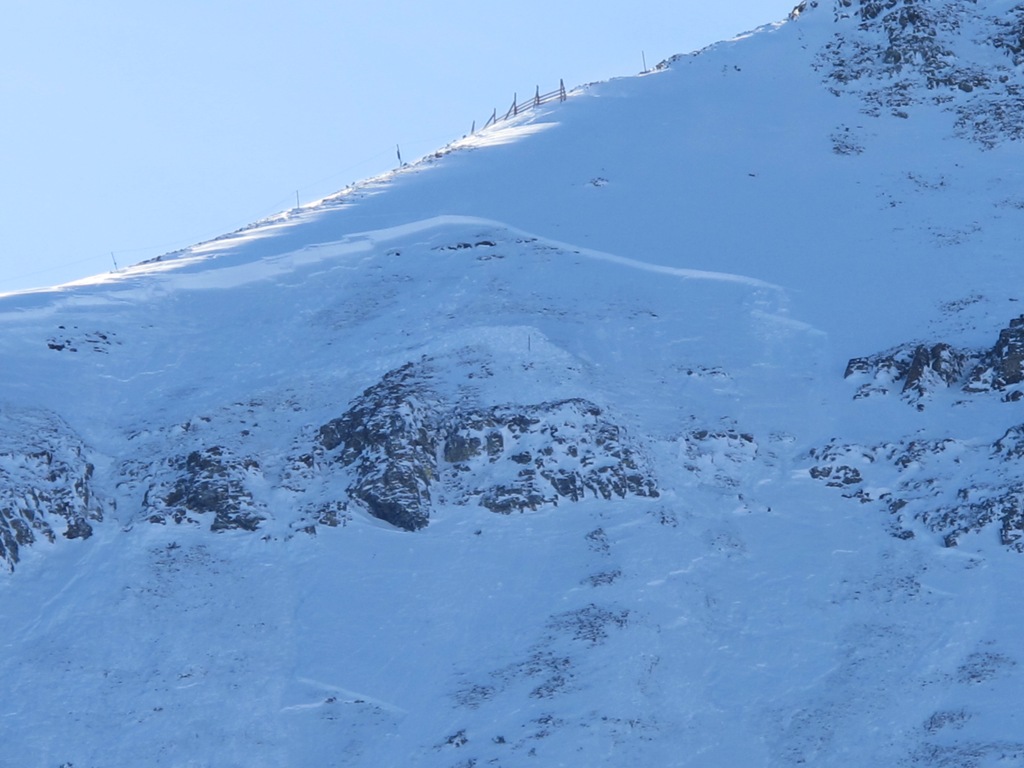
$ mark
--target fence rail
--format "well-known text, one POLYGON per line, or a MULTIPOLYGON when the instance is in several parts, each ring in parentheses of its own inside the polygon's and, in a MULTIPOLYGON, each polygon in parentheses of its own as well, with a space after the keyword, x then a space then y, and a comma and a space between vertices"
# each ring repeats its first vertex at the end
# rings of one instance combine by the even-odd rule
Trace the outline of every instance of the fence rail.
POLYGON ((484 126, 484 129, 498 122, 509 119, 523 112, 556 100, 565 101, 567 97, 564 81, 560 79, 559 88, 553 91, 542 94, 537 86, 534 96, 528 100, 520 103, 517 94, 514 94, 512 105, 502 117, 496 108, 484 126))

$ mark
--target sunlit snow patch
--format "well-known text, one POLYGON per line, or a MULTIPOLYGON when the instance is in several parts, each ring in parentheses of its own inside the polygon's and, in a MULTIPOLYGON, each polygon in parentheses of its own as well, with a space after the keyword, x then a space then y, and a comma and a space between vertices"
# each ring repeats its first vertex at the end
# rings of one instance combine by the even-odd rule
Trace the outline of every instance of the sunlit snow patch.
POLYGON ((506 127, 493 127, 473 134, 455 142, 451 145, 453 149, 477 147, 489 147, 510 144, 531 135, 540 133, 559 124, 550 122, 513 125, 506 127))

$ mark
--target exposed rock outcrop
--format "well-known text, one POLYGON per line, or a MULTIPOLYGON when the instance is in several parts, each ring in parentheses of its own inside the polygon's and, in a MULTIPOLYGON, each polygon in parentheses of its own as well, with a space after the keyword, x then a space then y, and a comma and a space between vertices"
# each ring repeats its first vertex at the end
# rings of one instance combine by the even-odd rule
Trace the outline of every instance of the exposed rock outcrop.
POLYGON ((901 538, 912 538, 915 523, 936 534, 946 547, 956 546, 966 535, 996 528, 1000 543, 1024 553, 1024 486, 1015 465, 1024 454, 1024 424, 1010 429, 991 445, 979 445, 949 438, 937 440, 913 440, 870 446, 833 442, 808 454, 813 463, 807 471, 810 477, 842 491, 843 495, 866 504, 876 504, 894 515, 893 533, 901 538), (968 480, 957 470, 964 465, 975 467, 968 480))
POLYGON ((607 419, 600 408, 590 401, 576 398, 526 406, 504 405, 486 409, 452 412, 443 430, 443 456, 450 466, 446 475, 449 487, 461 498, 477 497, 481 505, 495 512, 504 513, 535 509, 544 504, 558 504, 559 500, 579 501, 589 497, 607 500, 629 496, 658 497, 657 489, 635 448, 630 445, 624 430, 607 419))
POLYGON ((885 394, 897 389, 904 398, 922 408, 924 399, 947 388, 959 386, 969 393, 1003 391, 1005 400, 1018 400, 1023 394, 1015 386, 1024 383, 1024 315, 1011 321, 1008 327, 1000 331, 997 342, 989 350, 970 350, 958 349, 946 343, 923 344, 919 343, 907 344, 870 356, 850 359, 844 374, 846 378, 868 379, 857 388, 854 399, 885 394))
POLYGON ((320 449, 333 454, 333 459, 345 467, 353 467, 355 479, 348 489, 350 495, 361 502, 373 516, 405 530, 417 530, 427 525, 429 518, 431 481, 437 474, 439 404, 431 399, 423 367, 410 363, 386 374, 379 383, 365 390, 342 416, 320 427, 317 437, 320 449))
MULTIPOLYGON (((986 13, 984 5, 947 0, 926 3, 903 0, 836 0, 833 6, 837 32, 818 54, 817 66, 824 75, 825 83, 836 95, 853 94, 862 100, 864 113, 877 116, 886 113, 906 118, 915 105, 933 105, 952 113, 956 133, 988 147, 1024 137, 1024 80, 1018 72, 1024 46, 1024 8, 1018 7, 995 14, 986 13), (959 38, 970 35, 975 44, 968 48, 958 43, 959 38)), ((794 12, 793 19, 808 11, 826 12, 825 3, 801 3, 794 12)))
POLYGON ((1009 326, 1001 331, 994 347, 988 351, 972 371, 965 389, 973 392, 993 390, 1005 390, 1009 387, 1024 382, 1024 315, 1010 321, 1009 326))
POLYGON ((89 461, 87 447, 68 425, 53 414, 40 411, 5 411, 0 412, 0 560, 12 569, 19 560, 22 548, 41 539, 53 542, 58 534, 70 539, 91 537, 94 523, 104 520, 104 510, 111 504, 99 497, 94 488, 94 465, 89 461))
POLYGON ((354 476, 347 493, 372 515, 404 530, 417 530, 428 524, 435 494, 454 504, 477 503, 494 512, 507 514, 589 497, 603 499, 658 496, 656 485, 636 447, 631 444, 623 428, 610 421, 595 403, 576 398, 527 405, 507 404, 485 407, 468 406, 457 397, 445 397, 431 386, 431 361, 425 360, 389 372, 354 401, 346 413, 320 427, 316 437, 321 460, 350 468, 354 476))
MULTIPOLYGON (((965 535, 998 526, 1000 543, 1024 553, 1024 486, 1016 466, 1024 454, 1024 426, 1012 426, 991 444, 948 438, 937 440, 915 439, 875 446, 843 445, 836 442, 808 453, 815 464, 808 469, 810 477, 842 490, 844 495, 868 503, 881 503, 898 518, 893 530, 911 536, 908 524, 914 520, 940 535, 945 546, 955 546, 965 535), (965 463, 974 468, 969 478, 964 478, 961 468, 965 463)), ((1003 402, 1024 398, 1024 315, 1012 320, 989 349, 960 351, 947 344, 907 344, 874 356, 851 359, 845 377, 863 381, 856 390, 855 399, 882 394, 898 389, 902 397, 923 410, 925 399, 947 388, 957 387, 969 395, 983 396, 987 393, 1001 393, 1003 402)))
POLYGON ((210 531, 220 531, 233 529, 256 530, 265 516, 261 504, 255 500, 247 486, 249 478, 260 473, 260 464, 253 457, 239 457, 229 450, 218 445, 167 460, 166 467, 172 474, 171 478, 154 483, 145 494, 143 510, 149 522, 164 523, 169 520, 178 523, 188 522, 198 524, 201 518, 210 519, 210 531))
POLYGON ((886 394, 895 389, 909 401, 917 403, 922 408, 921 400, 937 391, 956 385, 962 380, 965 369, 977 355, 968 351, 959 350, 945 343, 929 344, 906 344, 872 356, 850 359, 844 374, 846 378, 858 375, 865 375, 871 378, 860 386, 854 397, 858 399, 880 394, 886 394))
POLYGON ((691 430, 684 438, 684 467, 698 483, 733 489, 740 485, 744 477, 755 463, 764 458, 760 452, 758 442, 752 434, 731 429, 702 429, 691 430))

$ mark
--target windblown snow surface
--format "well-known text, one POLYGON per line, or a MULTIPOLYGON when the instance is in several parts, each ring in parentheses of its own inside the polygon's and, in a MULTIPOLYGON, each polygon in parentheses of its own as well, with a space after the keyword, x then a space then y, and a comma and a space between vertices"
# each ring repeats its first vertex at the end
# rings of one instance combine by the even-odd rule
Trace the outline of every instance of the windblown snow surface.
POLYGON ((415 164, 225 237, 112 275, 0 299, 0 476, 3 520, 37 525, 0 582, 0 765, 13 767, 262 766, 1024 766, 1024 560, 1012 535, 1022 499, 1020 457, 1007 442, 1024 418, 1014 386, 964 388, 968 370, 919 391, 902 391, 893 349, 941 343, 982 355, 1022 312, 1024 185, 1021 142, 992 121, 1018 104, 1021 7, 1009 2, 841 2, 806 3, 794 19, 668 62, 653 73, 596 84, 457 142, 415 164), (345 464, 325 435, 358 400, 388 402, 428 467, 409 485, 429 520, 415 532, 389 525, 352 491, 397 450, 385 434, 376 460, 345 464), (423 435, 453 414, 490 414, 505 448, 446 453, 423 435), (544 499, 492 511, 487 493, 531 480, 544 499), (591 482, 621 466, 636 474, 635 492, 601 494, 591 482), (985 74, 987 82, 935 78, 928 67, 985 74), (583 482, 557 493, 538 479, 548 471, 583 482), (844 378, 848 360, 881 355, 844 378))

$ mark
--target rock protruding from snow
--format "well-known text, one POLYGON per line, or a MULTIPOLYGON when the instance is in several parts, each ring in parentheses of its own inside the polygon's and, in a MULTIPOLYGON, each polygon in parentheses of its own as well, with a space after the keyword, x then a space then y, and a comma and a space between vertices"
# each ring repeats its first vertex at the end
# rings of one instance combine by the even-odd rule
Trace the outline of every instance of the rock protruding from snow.
POLYGON ((920 405, 920 400, 936 392, 957 384, 962 380, 966 366, 976 357, 975 353, 959 350, 945 343, 929 344, 907 344, 870 356, 850 359, 844 377, 866 376, 871 378, 858 387, 855 400, 879 394, 886 394, 896 388, 905 398, 920 405))
MULTIPOLYGON (((876 116, 886 113, 907 119, 918 105, 932 105, 954 114, 955 132, 989 148, 1024 137, 1024 105, 1019 94, 1024 83, 1019 66, 1024 48, 1024 11, 1019 7, 1008 10, 994 3, 935 0, 931 2, 906 2, 902 0, 837 0, 834 13, 838 31, 818 54, 818 67, 825 75, 825 84, 836 94, 854 94, 863 101, 863 113, 876 116)), ((802 3, 797 10, 823 12, 816 3, 802 3)))
POLYGON ((808 471, 810 477, 842 491, 843 495, 864 504, 877 504, 894 515, 893 532, 901 538, 913 538, 912 526, 916 522, 937 535, 945 546, 954 547, 968 534, 983 533, 997 527, 1000 544, 1024 553, 1024 486, 1016 471, 1016 464, 1024 453, 1024 424, 1010 429, 990 446, 952 439, 928 440, 917 439, 873 446, 832 442, 808 453, 814 463, 808 471), (962 466, 975 467, 969 478, 962 475, 962 466))
POLYGON ((379 383, 365 390, 342 416, 322 426, 318 434, 318 444, 342 465, 354 469, 356 479, 348 489, 348 493, 363 504, 371 515, 405 530, 414 531, 428 525, 431 499, 430 488, 432 479, 437 475, 437 439, 438 403, 432 401, 422 367, 409 363, 386 374, 379 383))
POLYGON ((169 521, 199 523, 201 517, 212 516, 209 529, 216 531, 235 529, 256 530, 266 517, 248 487, 249 478, 260 471, 259 461, 251 457, 241 457, 218 445, 170 459, 166 463, 172 474, 172 478, 155 483, 147 492, 143 503, 144 511, 150 522, 163 523, 169 521))
POLYGON ((579 501, 589 497, 608 500, 630 496, 657 497, 658 491, 635 448, 630 445, 624 429, 609 421, 598 406, 585 399, 574 398, 524 406, 505 405, 484 409, 453 412, 445 428, 444 456, 449 465, 449 484, 462 490, 463 497, 477 497, 480 504, 494 512, 507 514, 537 508, 544 504, 557 504, 560 499, 579 501))
POLYGON ((701 428, 690 432, 684 436, 684 468, 692 475, 692 479, 702 484, 724 488, 736 488, 742 484, 743 479, 762 458, 758 444, 753 434, 732 429, 709 429, 701 428))
POLYGON ((589 497, 608 500, 630 496, 657 497, 657 487, 645 463, 623 428, 610 421, 596 404, 579 397, 535 404, 507 404, 474 407, 438 392, 432 385, 431 360, 409 363, 384 375, 379 383, 365 390, 342 416, 323 425, 317 433, 318 453, 353 472, 354 478, 346 492, 373 516, 405 530, 414 531, 428 525, 435 494, 441 493, 445 501, 456 504, 477 503, 494 512, 507 514, 589 497))
POLYGON ((1009 326, 1001 331, 995 345, 972 371, 966 389, 972 391, 1005 390, 1009 387, 1024 382, 1024 315, 1010 321, 1009 326))
POLYGON ((1008 327, 1001 330, 994 346, 987 350, 962 350, 945 343, 926 344, 916 343, 902 345, 878 354, 850 359, 845 372, 845 378, 868 379, 859 385, 854 398, 859 399, 875 395, 887 394, 897 388, 904 398, 922 408, 924 399, 939 391, 960 385, 967 393, 1003 392, 1005 400, 1015 401, 1022 397, 1022 391, 1016 386, 1024 383, 1024 315, 1011 321, 1008 327))
MULTIPOLYGON (((998 526, 1000 543, 1024 553, 1024 487, 1015 466, 1024 455, 1024 426, 1013 426, 991 444, 950 438, 931 441, 917 439, 869 447, 834 443, 809 454, 817 462, 808 470, 811 477, 843 490, 845 495, 865 503, 880 502, 897 517, 896 529, 907 533, 906 523, 914 519, 940 535, 945 546, 955 546, 966 535, 998 526), (974 468, 969 477, 962 477, 965 464, 974 468)), ((989 349, 958 350, 946 344, 907 344, 877 355, 850 360, 846 372, 847 378, 868 379, 859 385, 854 399, 887 393, 898 387, 903 397, 923 409, 925 399, 946 388, 958 387, 968 394, 1002 393, 1002 401, 1016 401, 1024 397, 1024 315, 1012 320, 989 349)))
POLYGON ((0 560, 12 569, 19 560, 22 547, 33 544, 40 537, 52 542, 58 533, 69 539, 90 537, 93 532, 92 523, 102 521, 107 503, 98 497, 93 487, 94 466, 87 458, 87 448, 67 424, 52 414, 40 411, 24 412, 0 412, 0 547, 0 560))

